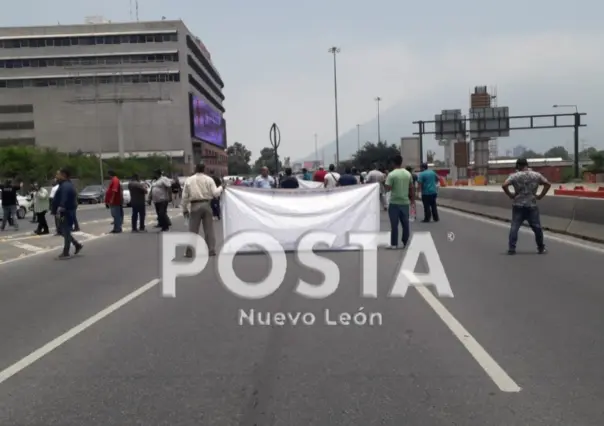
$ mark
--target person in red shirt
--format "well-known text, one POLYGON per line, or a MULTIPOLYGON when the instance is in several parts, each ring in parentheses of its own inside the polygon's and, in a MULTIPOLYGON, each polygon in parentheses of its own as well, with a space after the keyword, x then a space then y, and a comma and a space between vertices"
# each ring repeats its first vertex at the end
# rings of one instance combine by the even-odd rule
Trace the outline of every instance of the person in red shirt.
POLYGON ((313 181, 318 182, 324 183, 325 177, 327 173, 324 169, 323 165, 318 168, 320 169, 316 171, 313 177, 313 181))
POLYGON ((122 228, 123 214, 122 216, 123 193, 120 181, 113 170, 108 172, 111 179, 106 193, 105 200, 106 205, 110 208, 110 211, 114 221, 111 233, 122 233, 122 228))

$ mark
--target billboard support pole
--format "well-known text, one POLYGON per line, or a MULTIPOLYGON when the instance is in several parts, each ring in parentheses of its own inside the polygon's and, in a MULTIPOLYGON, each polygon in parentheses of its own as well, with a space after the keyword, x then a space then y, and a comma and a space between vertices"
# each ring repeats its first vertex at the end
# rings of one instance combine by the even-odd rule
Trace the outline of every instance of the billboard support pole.
POLYGON ((271 145, 273 149, 274 156, 275 162, 275 174, 279 174, 279 164, 278 149, 280 145, 281 138, 279 129, 276 123, 273 123, 270 128, 269 133, 269 137, 271 145))
POLYGON ((581 179, 580 172, 580 162, 579 155, 580 157, 579 148, 579 129, 581 126, 581 114, 577 112, 574 115, 574 171, 574 175, 575 179, 581 179))
POLYGON ((424 127, 424 123, 423 121, 419 121, 418 123, 417 121, 418 127, 418 131, 417 135, 419 136, 419 140, 420 160, 420 165, 424 162, 423 159, 423 143, 424 127))

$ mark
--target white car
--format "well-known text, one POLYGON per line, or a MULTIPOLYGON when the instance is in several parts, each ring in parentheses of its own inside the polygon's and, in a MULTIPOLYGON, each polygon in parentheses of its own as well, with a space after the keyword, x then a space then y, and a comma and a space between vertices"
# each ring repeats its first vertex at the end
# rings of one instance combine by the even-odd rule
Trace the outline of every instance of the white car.
MULTIPOLYGON (((20 219, 24 219, 31 206, 31 198, 20 195, 17 195, 18 206, 17 211, 17 218, 20 219)), ((0 189, 0 200, 1 198, 2 192, 0 189)))

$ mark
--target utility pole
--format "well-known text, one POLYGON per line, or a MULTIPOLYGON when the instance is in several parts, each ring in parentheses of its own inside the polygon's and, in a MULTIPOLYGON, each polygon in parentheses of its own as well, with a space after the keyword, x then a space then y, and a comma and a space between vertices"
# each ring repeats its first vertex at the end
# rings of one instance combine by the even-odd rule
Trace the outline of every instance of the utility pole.
POLYGON ((378 143, 382 142, 381 141, 381 134, 380 115, 380 103, 382 99, 379 96, 375 98, 375 100, 377 104, 377 113, 378 139, 378 143))
POLYGON ((315 157, 315 161, 317 162, 319 161, 318 144, 318 136, 316 132, 314 135, 315 157))
POLYGON ((335 121, 336 143, 336 166, 339 166, 339 134, 338 111, 338 103, 337 80, 337 62, 336 58, 337 54, 341 51, 339 47, 333 46, 327 51, 333 55, 333 61, 334 83, 334 90, 335 112, 335 121))
POLYGON ((574 170, 574 179, 581 179, 580 164, 580 158, 579 129, 581 126, 581 114, 579 113, 578 106, 573 104, 557 104, 552 106, 555 108, 574 108, 575 111, 574 116, 574 125, 573 123, 574 131, 574 156, 573 160, 574 170))

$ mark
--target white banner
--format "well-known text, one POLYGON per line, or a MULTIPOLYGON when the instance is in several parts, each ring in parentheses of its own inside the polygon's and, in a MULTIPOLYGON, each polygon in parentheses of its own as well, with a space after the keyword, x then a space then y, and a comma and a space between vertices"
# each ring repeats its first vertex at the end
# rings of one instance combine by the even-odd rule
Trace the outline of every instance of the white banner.
POLYGON ((316 189, 324 187, 324 183, 312 181, 307 181, 300 179, 298 179, 299 185, 300 188, 305 189, 316 189))
MULTIPOLYGON (((299 189, 291 190, 279 189, 273 190, 228 186, 224 192, 222 202, 222 212, 223 234, 225 240, 243 231, 262 231, 270 234, 280 243, 285 250, 295 250, 299 239, 308 231, 326 231, 338 235, 330 250, 359 250, 357 246, 347 246, 347 235, 349 231, 362 232, 380 232, 380 216, 379 185, 357 185, 330 189, 299 189)), ((259 252, 257 247, 247 247, 240 251, 259 252)))

